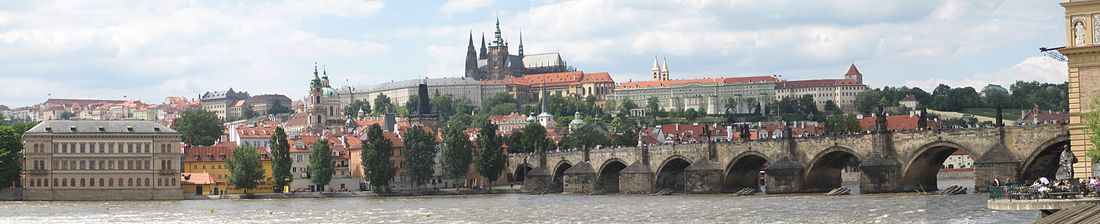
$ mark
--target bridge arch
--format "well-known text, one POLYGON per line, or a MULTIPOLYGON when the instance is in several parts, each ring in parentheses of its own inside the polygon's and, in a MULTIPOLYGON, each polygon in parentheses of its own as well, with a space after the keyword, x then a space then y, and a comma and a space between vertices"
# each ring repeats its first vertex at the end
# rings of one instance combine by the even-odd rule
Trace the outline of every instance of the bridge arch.
MULTIPOLYGON (((1033 181, 1041 177, 1046 177, 1051 178, 1055 176, 1059 166, 1059 160, 1062 152, 1069 144, 1069 137, 1065 135, 1060 135, 1046 141, 1037 148, 1032 150, 1028 156, 1021 165, 1020 175, 1021 181, 1033 181)), ((1079 157, 1077 162, 1087 162, 1088 159, 1079 157)))
POLYGON ((567 160, 562 160, 557 164, 555 165, 551 188, 552 192, 560 192, 564 190, 564 179, 563 181, 565 171, 572 167, 572 164, 567 160))
POLYGON ((827 192, 842 185, 842 171, 849 166, 857 165, 866 159, 863 156, 848 148, 841 146, 832 146, 816 154, 806 170, 803 185, 806 192, 827 192))
MULTIPOLYGON (((915 189, 926 191, 931 191, 938 190, 938 183, 937 176, 943 165, 950 156, 958 150, 961 150, 971 157, 972 160, 977 160, 982 155, 977 155, 974 150, 952 141, 942 140, 939 140, 922 145, 913 152, 908 160, 904 165, 902 179, 904 183, 908 183, 915 189)), ((974 164, 968 164, 972 169, 974 164)))
POLYGON ((625 162, 617 158, 612 158, 605 161, 598 169, 596 185, 596 189, 601 189, 609 193, 614 193, 619 192, 619 188, 620 172, 628 166, 625 162))
POLYGON ((521 183, 525 182, 526 175, 533 169, 531 165, 529 164, 518 164, 513 173, 514 178, 512 179, 516 183, 521 183))
POLYGON ((654 183, 655 191, 660 191, 666 189, 670 189, 676 192, 686 192, 686 179, 685 170, 692 163, 686 157, 675 155, 664 160, 655 174, 654 183))
POLYGON ((767 156, 759 152, 753 151, 747 151, 739 154, 731 160, 725 169, 722 185, 722 192, 735 192, 745 188, 751 188, 758 189, 761 184, 760 179, 760 171, 772 160, 767 156))

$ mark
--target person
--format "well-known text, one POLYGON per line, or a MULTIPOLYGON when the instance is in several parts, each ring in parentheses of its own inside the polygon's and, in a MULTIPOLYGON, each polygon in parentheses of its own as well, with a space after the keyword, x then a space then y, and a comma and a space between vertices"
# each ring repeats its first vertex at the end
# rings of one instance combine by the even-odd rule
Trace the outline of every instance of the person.
POLYGON ((1039 180, 1038 180, 1040 184, 1045 185, 1049 185, 1050 183, 1049 179, 1048 179, 1045 177, 1040 177, 1039 180))
POLYGON ((993 180, 993 184, 991 185, 996 186, 998 187, 1001 186, 1001 182, 1000 179, 995 177, 993 180))

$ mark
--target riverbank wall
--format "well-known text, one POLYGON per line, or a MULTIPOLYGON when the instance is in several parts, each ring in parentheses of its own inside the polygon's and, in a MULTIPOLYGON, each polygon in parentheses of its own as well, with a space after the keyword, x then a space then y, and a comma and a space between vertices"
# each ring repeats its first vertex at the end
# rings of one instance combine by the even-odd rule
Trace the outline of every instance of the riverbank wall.
POLYGON ((278 193, 267 193, 247 195, 187 195, 186 199, 193 200, 241 199, 277 199, 300 198, 335 198, 358 197, 379 197, 402 196, 437 196, 460 195, 497 194, 523 194, 522 189, 506 188, 501 189, 494 189, 490 190, 482 189, 472 189, 456 190, 452 189, 431 191, 401 192, 377 193, 368 191, 356 192, 299 192, 286 194, 278 193))

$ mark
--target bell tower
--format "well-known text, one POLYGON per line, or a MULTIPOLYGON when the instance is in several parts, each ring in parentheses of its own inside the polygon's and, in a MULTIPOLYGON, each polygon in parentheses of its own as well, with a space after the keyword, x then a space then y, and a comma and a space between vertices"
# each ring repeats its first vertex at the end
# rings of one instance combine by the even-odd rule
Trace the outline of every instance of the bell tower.
MULTIPOLYGON (((1087 158, 1086 153, 1089 148, 1096 147, 1091 144, 1085 129, 1085 114, 1100 105, 1095 105, 1100 88, 1100 60, 1100 12, 1100 0, 1074 0, 1060 3, 1065 9, 1065 26, 1066 46, 1058 51, 1068 57, 1068 93, 1070 117, 1070 149, 1077 158, 1087 158)), ((1091 176, 1093 172, 1092 163, 1086 159, 1073 164, 1074 178, 1080 178, 1091 176)))

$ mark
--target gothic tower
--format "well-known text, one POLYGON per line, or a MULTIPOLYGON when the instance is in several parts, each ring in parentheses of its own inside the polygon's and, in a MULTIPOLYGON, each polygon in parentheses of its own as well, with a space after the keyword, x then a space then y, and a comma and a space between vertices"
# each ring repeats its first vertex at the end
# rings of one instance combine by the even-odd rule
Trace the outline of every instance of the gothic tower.
POLYGON ((481 41, 481 45, 480 49, 478 59, 486 59, 487 57, 487 49, 485 39, 485 35, 486 34, 482 33, 481 41))
POLYGON ((496 25, 496 29, 494 33, 494 38, 488 48, 487 61, 488 77, 485 77, 486 79, 501 80, 510 76, 507 62, 508 52, 508 44, 503 40, 500 28, 499 18, 497 20, 496 25))
POLYGON ((524 56, 523 40, 522 36, 522 32, 523 31, 519 32, 519 39, 518 52, 518 56, 522 59, 524 56))
POLYGON ((476 74, 477 74, 477 62, 478 58, 477 53, 473 44, 472 37, 472 31, 470 35, 466 58, 465 71, 466 77, 475 79, 479 79, 476 74))

